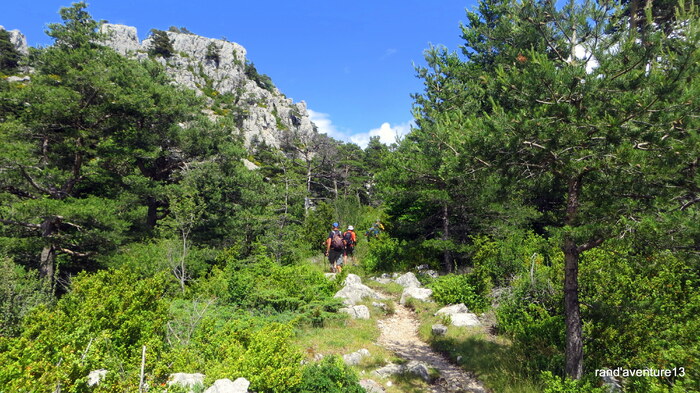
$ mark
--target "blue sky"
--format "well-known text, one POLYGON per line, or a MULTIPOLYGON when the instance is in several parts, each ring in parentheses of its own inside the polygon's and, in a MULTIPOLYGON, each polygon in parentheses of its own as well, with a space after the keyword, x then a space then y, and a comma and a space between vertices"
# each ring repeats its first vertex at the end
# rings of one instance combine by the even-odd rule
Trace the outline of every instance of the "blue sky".
MULTIPOLYGON (((314 121, 321 131, 339 139, 364 145, 371 135, 380 135, 383 142, 392 143, 395 135, 407 132, 411 121, 412 93, 420 93, 423 89, 422 81, 415 76, 414 64, 424 65, 423 51, 431 45, 442 45, 456 51, 461 43, 459 24, 466 20, 465 10, 475 8, 475 0, 358 0, 346 2, 326 1, 272 1, 258 0, 236 1, 88 0, 88 11, 95 19, 135 26, 140 39, 144 39, 152 28, 166 30, 170 26, 184 27, 196 34, 213 38, 224 38, 242 45, 259 72, 269 75, 280 90, 295 101, 305 101, 314 121)), ((0 24, 11 30, 16 28, 26 35, 29 46, 49 45, 53 41, 43 33, 47 23, 61 22, 58 10, 72 2, 60 0, 33 0, 30 8, 26 2, 10 1, 4 4, 0 24)))

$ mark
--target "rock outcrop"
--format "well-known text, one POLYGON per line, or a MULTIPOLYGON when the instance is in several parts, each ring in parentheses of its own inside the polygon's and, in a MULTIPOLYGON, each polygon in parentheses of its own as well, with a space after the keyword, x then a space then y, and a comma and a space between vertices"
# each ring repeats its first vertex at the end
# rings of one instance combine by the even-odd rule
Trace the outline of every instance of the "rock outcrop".
MULTIPOLYGON (((174 49, 170 58, 156 57, 176 83, 191 89, 213 101, 214 97, 227 94, 231 96, 237 109, 236 129, 243 137, 247 147, 262 142, 273 147, 279 147, 286 134, 291 134, 309 138, 317 130, 311 121, 304 101, 295 103, 281 93, 273 85, 262 85, 255 77, 260 77, 246 58, 246 49, 237 43, 185 33, 166 31, 174 49)), ((103 43, 126 56, 138 59, 147 59, 149 50, 153 45, 153 38, 148 38, 140 42, 135 27, 112 24, 102 24, 101 31, 105 36, 103 43)), ((215 118, 223 114, 213 113, 210 117, 215 118)))
POLYGON ((9 34, 10 38, 10 42, 14 45, 18 52, 23 55, 28 55, 28 48, 26 38, 19 30, 8 30, 4 28, 5 27, 0 25, 0 30, 6 30, 9 34))

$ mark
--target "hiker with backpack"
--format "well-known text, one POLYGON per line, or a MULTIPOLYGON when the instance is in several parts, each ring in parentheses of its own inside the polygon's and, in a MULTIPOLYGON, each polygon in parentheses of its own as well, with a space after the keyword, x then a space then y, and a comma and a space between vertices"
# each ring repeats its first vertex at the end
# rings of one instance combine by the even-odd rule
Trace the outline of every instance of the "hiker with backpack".
POLYGON ((369 242, 374 238, 378 238, 379 235, 382 230, 384 230, 384 226, 381 223, 379 219, 365 232, 365 236, 367 237, 367 241, 369 242))
POLYGON ((347 264, 348 255, 352 258, 352 264, 355 265, 354 248, 357 243, 356 234, 354 231, 354 228, 351 224, 343 235, 345 243, 344 264, 348 265, 347 264))
POLYGON ((338 223, 334 222, 332 226, 332 230, 326 240, 326 250, 325 254, 328 258, 331 268, 331 272, 336 273, 341 273, 342 271, 343 260, 345 249, 345 242, 338 223))

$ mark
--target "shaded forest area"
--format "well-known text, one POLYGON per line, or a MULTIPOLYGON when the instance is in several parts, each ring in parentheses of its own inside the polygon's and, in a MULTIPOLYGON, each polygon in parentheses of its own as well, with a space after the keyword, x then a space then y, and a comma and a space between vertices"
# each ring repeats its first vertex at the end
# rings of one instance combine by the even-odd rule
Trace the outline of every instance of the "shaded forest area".
POLYGON ((625 392, 700 392, 700 224, 699 126, 700 26, 696 2, 573 2, 559 6, 551 2, 485 1, 466 15, 459 52, 438 46, 426 50, 427 67, 416 70, 426 89, 413 97, 416 127, 403 139, 387 147, 374 138, 365 149, 322 136, 281 135, 281 149, 258 145, 247 151, 236 129, 241 112, 234 108, 213 120, 205 114, 207 108, 231 103, 207 99, 175 86, 156 60, 134 62, 99 44, 98 24, 80 2, 60 11, 64 22, 47 26, 55 45, 21 54, 11 45, 8 33, 0 30, 0 315, 0 392, 40 392, 137 391, 142 346, 148 347, 147 378, 153 391, 160 391, 171 371, 206 372, 208 381, 244 376, 258 392, 360 391, 355 372, 336 360, 302 364, 303 354, 292 338, 304 329, 319 329, 339 321, 338 283, 324 278, 325 264, 316 263, 332 221, 355 226, 360 234, 379 218, 387 230, 375 241, 359 244, 357 272, 365 275, 408 270, 426 264, 445 273, 429 282, 439 303, 465 303, 470 309, 495 315, 497 333, 512 342, 510 355, 529 370, 522 378, 536 381, 547 392, 603 392, 597 369, 674 370, 671 376, 629 377, 620 381, 625 392), (96 369, 111 369, 102 385, 88 388, 86 375, 96 369), (242 159, 255 163, 259 169, 247 170, 242 159))

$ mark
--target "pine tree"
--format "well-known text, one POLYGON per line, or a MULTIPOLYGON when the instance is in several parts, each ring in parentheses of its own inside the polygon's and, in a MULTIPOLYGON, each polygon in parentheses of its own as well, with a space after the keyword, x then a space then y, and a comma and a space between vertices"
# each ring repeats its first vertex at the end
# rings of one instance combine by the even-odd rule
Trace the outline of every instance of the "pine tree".
POLYGON ((167 32, 161 30, 151 29, 151 40, 152 38, 151 46, 148 53, 152 56, 160 56, 167 59, 171 57, 174 52, 174 48, 172 42, 168 36, 167 32))
POLYGON ((10 33, 4 29, 0 29, 0 72, 8 74, 15 72, 19 64, 21 57, 21 55, 17 49, 11 41, 10 33))
MULTIPOLYGON (((653 14, 638 28, 618 21, 624 10, 610 3, 572 2, 558 9, 553 2, 507 2, 483 1, 477 12, 470 12, 462 32, 465 42, 462 56, 434 47, 427 54, 429 68, 418 70, 426 84, 426 92, 415 99, 418 129, 407 137, 398 150, 404 158, 413 155, 415 163, 402 162, 408 179, 413 172, 413 190, 403 189, 399 195, 435 195, 433 217, 438 217, 438 206, 453 206, 459 187, 477 188, 476 195, 495 195, 482 185, 491 183, 500 197, 480 204, 498 202, 502 207, 520 205, 532 223, 544 219, 539 193, 547 192, 546 234, 559 240, 565 259, 566 374, 579 379, 583 372, 583 338, 578 293, 578 268, 580 255, 623 233, 643 217, 652 217, 674 209, 696 209, 699 180, 695 169, 700 143, 696 135, 699 85, 698 9, 680 10, 671 33, 655 25, 653 14)), ((405 198, 409 212, 421 206, 405 198)))

